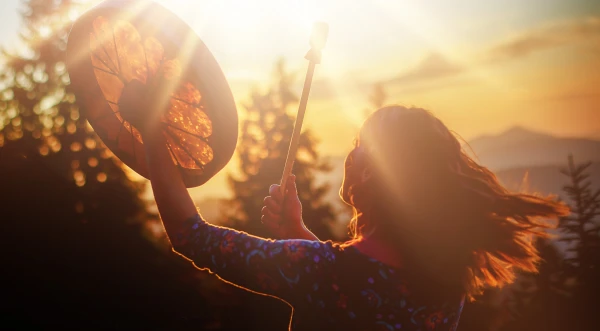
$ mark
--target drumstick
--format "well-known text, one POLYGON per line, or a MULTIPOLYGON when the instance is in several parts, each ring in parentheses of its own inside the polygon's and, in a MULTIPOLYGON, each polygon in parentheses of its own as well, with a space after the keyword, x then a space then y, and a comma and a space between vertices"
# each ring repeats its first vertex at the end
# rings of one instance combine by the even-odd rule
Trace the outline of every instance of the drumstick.
POLYGON ((299 143, 301 130, 310 90, 315 67, 321 60, 321 52, 325 45, 328 34, 328 24, 323 22, 316 22, 313 27, 310 42, 311 48, 308 52, 305 57, 309 62, 306 76, 297 114, 285 164, 283 173, 280 184, 281 193, 285 195, 285 189, 287 180, 291 173, 295 159, 299 143))

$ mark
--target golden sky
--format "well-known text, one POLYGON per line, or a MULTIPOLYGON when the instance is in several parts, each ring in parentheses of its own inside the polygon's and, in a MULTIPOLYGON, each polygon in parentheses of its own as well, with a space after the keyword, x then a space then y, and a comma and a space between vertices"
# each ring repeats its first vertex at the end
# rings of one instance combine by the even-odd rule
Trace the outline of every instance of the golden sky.
MULTIPOLYGON (((212 51, 227 77, 239 107, 248 99, 250 88, 267 84, 276 60, 285 57, 289 69, 297 74, 296 91, 300 94, 307 63, 303 57, 307 50, 312 22, 319 19, 330 24, 330 32, 322 63, 317 68, 305 123, 320 139, 320 150, 323 154, 341 155, 347 152, 362 120, 373 83, 383 83, 388 93, 388 102, 422 107, 431 110, 467 140, 479 135, 497 133, 516 125, 563 136, 586 136, 600 139, 600 2, 592 0, 515 0, 493 1, 471 0, 232 0, 157 0, 185 20, 198 34, 212 51)), ((19 22, 16 15, 18 0, 5 0, 0 4, 0 41, 5 46, 15 42, 19 22)), ((225 171, 207 184, 221 188, 224 181, 225 171)))
POLYGON ((305 124, 321 137, 321 150, 328 154, 340 154, 346 151, 363 118, 372 84, 382 82, 389 93, 388 102, 429 108, 466 139, 482 134, 499 132, 512 126, 519 125, 559 135, 591 136, 600 138, 600 2, 582 0, 486 1, 463 0, 393 1, 380 0, 358 1, 329 0, 197 1, 171 1, 160 1, 184 18, 199 34, 216 56, 228 78, 238 103, 247 100, 248 90, 267 81, 277 58, 284 57, 298 77, 297 89, 299 94, 306 65, 303 55, 308 48, 307 42, 311 24, 315 19, 330 23, 330 34, 322 63, 317 69, 305 124))
MULTIPOLYGON (((264 84, 270 76, 274 62, 280 57, 285 57, 290 69, 297 73, 299 95, 307 63, 302 57, 308 49, 308 38, 313 20, 329 22, 330 32, 322 63, 317 69, 304 124, 319 136, 321 153, 338 155, 347 153, 364 115, 373 83, 383 83, 389 95, 388 102, 423 107, 431 110, 467 140, 479 135, 497 133, 517 125, 557 135, 600 137, 600 2, 581 0, 484 1, 470 0, 447 1, 443 0, 409 1, 385 0, 313 0, 291 1, 282 0, 242 1, 197 1, 162 1, 191 25, 214 53, 229 80, 238 104, 246 102, 249 88, 264 84)), ((207 184, 217 190, 226 175, 223 171, 207 184)), ((197 194, 207 191, 200 187, 197 194)))

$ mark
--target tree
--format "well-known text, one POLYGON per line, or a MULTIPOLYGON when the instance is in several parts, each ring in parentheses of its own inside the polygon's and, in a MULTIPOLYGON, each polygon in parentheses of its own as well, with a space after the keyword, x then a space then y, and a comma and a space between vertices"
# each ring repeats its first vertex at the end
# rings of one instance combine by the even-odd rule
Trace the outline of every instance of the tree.
POLYGON ((592 183, 588 180, 590 175, 586 172, 591 164, 591 162, 575 165, 573 157, 569 156, 567 168, 561 170, 562 173, 570 178, 571 183, 563 188, 572 202, 570 206, 572 214, 561 219, 559 225, 559 229, 566 235, 559 240, 572 244, 568 251, 575 254, 566 260, 572 270, 572 274, 587 282, 594 281, 590 278, 592 273, 597 273, 600 266, 600 226, 598 216, 600 216, 600 189, 593 191, 591 187, 592 183))
POLYGON ((559 229, 565 236, 559 240, 569 243, 570 248, 566 251, 572 255, 565 259, 567 266, 567 274, 575 279, 576 283, 573 294, 574 309, 578 314, 586 327, 593 325, 600 325, 596 317, 590 314, 592 307, 598 306, 600 294, 600 285, 598 281, 600 275, 600 189, 593 190, 588 172, 591 162, 576 165, 571 154, 568 159, 568 166, 560 171, 570 178, 571 183, 563 188, 570 200, 571 215, 561 218, 559 222, 559 229))
MULTIPOLYGON (((232 210, 226 216, 233 222, 235 227, 256 235, 267 237, 271 236, 260 222, 263 199, 268 193, 269 186, 280 181, 295 119, 288 111, 298 100, 291 88, 294 77, 285 70, 284 60, 280 60, 275 66, 275 82, 263 94, 255 90, 251 96, 251 102, 246 106, 237 153, 240 162, 239 175, 230 175, 229 180, 234 197, 228 203, 232 210)), ((316 149, 316 140, 309 130, 304 130, 301 135, 297 158, 292 171, 297 177, 296 181, 301 202, 303 206, 303 217, 307 227, 323 240, 332 239, 330 227, 335 217, 331 205, 323 201, 324 196, 329 188, 326 184, 316 184, 315 177, 316 173, 330 170, 330 166, 321 159, 316 149)))
POLYGON ((542 260, 539 267, 538 273, 524 273, 519 275, 515 282, 508 289, 510 297, 501 308, 508 313, 499 330, 558 330, 572 329, 576 322, 570 316, 570 307, 569 288, 565 272, 565 263, 563 255, 549 239, 537 239, 536 246, 542 260))
MULTIPOLYGON (((25 49, 17 53, 4 51, 5 67, 0 76, 0 149, 20 140, 20 153, 27 155, 42 155, 46 165, 75 184, 79 188, 81 199, 75 202, 75 208, 80 211, 80 221, 85 222, 93 215, 95 200, 95 193, 111 183, 121 183, 128 188, 127 194, 137 196, 145 184, 134 183, 129 180, 120 164, 104 146, 80 112, 73 93, 69 85, 70 81, 65 65, 67 36, 72 21, 69 16, 84 8, 81 3, 69 0, 54 1, 30 0, 24 2, 23 18, 24 28, 20 35, 25 49)), ((139 211, 145 211, 145 206, 137 201, 139 211)), ((3 152, 2 157, 7 158, 8 152, 3 152)))

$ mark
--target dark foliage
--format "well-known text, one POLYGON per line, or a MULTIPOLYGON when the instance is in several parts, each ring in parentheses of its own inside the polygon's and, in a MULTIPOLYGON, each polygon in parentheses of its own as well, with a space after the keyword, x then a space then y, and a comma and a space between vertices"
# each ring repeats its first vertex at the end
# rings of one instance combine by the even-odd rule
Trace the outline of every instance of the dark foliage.
POLYGON ((107 329, 129 327, 145 329, 152 328, 201 327, 205 325, 217 325, 234 311, 226 308, 231 304, 217 298, 232 298, 231 289, 223 287, 215 278, 199 271, 175 255, 165 246, 153 242, 140 203, 137 193, 128 182, 108 181, 91 195, 84 198, 79 187, 48 166, 48 159, 60 158, 60 155, 44 156, 23 153, 27 148, 24 142, 15 142, 3 148, 0 175, 2 222, 2 237, 3 301, 8 302, 1 314, 4 321, 20 328, 37 327, 46 329, 52 326, 63 328, 107 329), (82 223, 82 215, 76 207, 82 199, 87 199, 94 209, 86 213, 82 223))
POLYGON ((565 275, 575 280, 572 292, 573 300, 572 307, 578 320, 584 322, 586 327, 594 326, 600 328, 600 323, 594 314, 600 302, 600 188, 594 189, 587 173, 591 163, 575 164, 573 157, 569 155, 568 166, 560 172, 570 177, 571 183, 563 188, 569 198, 572 214, 560 220, 559 228, 563 234, 561 241, 565 241, 570 245, 565 262, 565 275))

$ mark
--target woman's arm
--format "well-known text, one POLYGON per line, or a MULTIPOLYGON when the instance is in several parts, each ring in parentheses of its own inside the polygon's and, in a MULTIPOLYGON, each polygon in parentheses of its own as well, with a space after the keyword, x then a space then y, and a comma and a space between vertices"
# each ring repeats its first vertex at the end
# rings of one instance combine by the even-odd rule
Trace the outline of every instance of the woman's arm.
POLYGON ((332 272, 332 267, 335 262, 335 249, 330 242, 321 242, 302 240, 268 240, 230 229, 213 225, 204 221, 198 213, 179 172, 170 155, 160 124, 147 122, 149 116, 144 117, 139 113, 135 121, 136 127, 141 128, 146 153, 147 163, 153 191, 162 221, 175 251, 193 262, 198 268, 207 268, 223 279, 244 288, 266 294, 273 295, 291 302, 303 296, 314 283, 323 273, 332 272))
POLYGON ((172 242, 179 240, 184 230, 184 222, 197 214, 197 210, 190 196, 179 172, 172 160, 171 156, 167 148, 165 138, 161 130, 154 130, 154 132, 144 134, 143 137, 152 188, 159 212, 168 236, 172 242))
POLYGON ((158 134, 148 134, 144 138, 153 191, 162 221, 175 251, 193 262, 198 268, 207 268, 223 279, 246 289, 279 297, 291 303, 318 275, 313 269, 325 271, 333 261, 332 244, 301 240, 268 240, 231 229, 212 225, 201 219, 176 167, 173 162, 166 146, 164 137, 158 129, 158 134))
MULTIPOLYGON (((160 130, 154 130, 157 132, 144 134, 143 138, 152 187, 159 212, 168 236, 172 242, 180 240, 185 228, 184 222, 196 215, 197 211, 178 170, 172 160, 166 145, 165 137, 160 130)), ((272 185, 270 189, 270 196, 266 197, 263 212, 262 221, 278 239, 301 239, 315 241, 319 240, 312 232, 305 227, 301 217, 301 206, 297 193, 295 182, 295 176, 291 176, 290 180, 287 181, 288 185, 284 202, 278 185, 272 185)))

